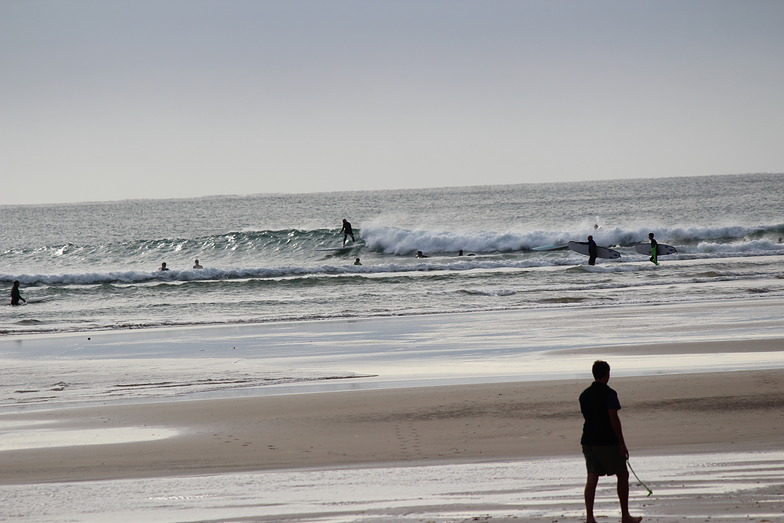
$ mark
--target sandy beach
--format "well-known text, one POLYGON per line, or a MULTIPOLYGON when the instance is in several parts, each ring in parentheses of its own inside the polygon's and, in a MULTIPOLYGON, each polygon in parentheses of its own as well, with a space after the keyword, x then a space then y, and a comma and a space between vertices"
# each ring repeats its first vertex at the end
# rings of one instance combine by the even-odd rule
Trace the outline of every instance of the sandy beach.
MULTIPOLYGON (((406 518, 389 512, 387 520, 468 521, 477 518, 523 521, 580 521, 582 468, 578 447, 581 419, 576 399, 589 380, 551 381, 427 387, 255 397, 117 404, 3 414, 5 448, 0 477, 4 489, 56 482, 66 484, 247 473, 279 473, 283 470, 335 470, 401 467, 432 467, 551 460, 573 462, 568 474, 574 474, 570 503, 555 502, 540 515, 525 514, 525 508, 495 503, 472 505, 464 512, 454 510, 442 519, 411 507, 406 518), (105 435, 126 430, 129 442, 102 441, 105 435), (82 443, 63 446, 70 432, 82 443)), ((723 469, 713 478, 720 484, 721 476, 742 465, 755 469, 753 493, 744 488, 736 495, 726 492, 685 497, 676 491, 647 498, 643 489, 634 487, 631 506, 648 521, 685 521, 688 515, 733 521, 731 514, 749 521, 781 521, 784 510, 782 470, 784 466, 784 411, 784 370, 749 371, 613 378, 610 383, 620 394, 625 432, 635 469, 656 492, 685 458, 713 453, 759 458, 761 452, 778 465, 756 470, 753 461, 723 469)), ((600 491, 601 505, 610 522, 618 518, 617 502, 612 489, 600 491)), ((263 510, 237 521, 284 521, 283 512, 268 517, 263 510)), ((362 521, 362 514, 350 512, 330 521, 362 521)), ((780 339, 763 342, 769 350, 782 349, 780 339)), ((315 516, 303 514, 285 520, 315 520, 315 516)), ((614 480, 606 479, 601 486, 614 487, 614 480)))

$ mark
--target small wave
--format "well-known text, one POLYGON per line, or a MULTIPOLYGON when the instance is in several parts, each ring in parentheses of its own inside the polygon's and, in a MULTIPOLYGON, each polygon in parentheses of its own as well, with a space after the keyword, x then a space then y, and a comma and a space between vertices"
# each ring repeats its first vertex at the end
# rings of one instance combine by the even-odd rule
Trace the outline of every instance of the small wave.
POLYGON ((465 294, 475 296, 486 296, 497 297, 512 296, 517 294, 517 292, 512 290, 504 290, 488 291, 473 289, 462 289, 458 292, 465 294))
POLYGON ((16 322, 17 325, 24 326, 32 326, 43 325, 47 323, 45 322, 40 320, 32 319, 26 319, 16 322))
POLYGON ((718 278, 723 276, 724 275, 719 272, 715 271, 706 271, 704 272, 700 272, 693 275, 696 278, 718 278))
POLYGON ((563 304, 580 303, 589 299, 585 297, 570 297, 566 296, 564 297, 548 298, 541 300, 542 303, 559 304, 563 304))

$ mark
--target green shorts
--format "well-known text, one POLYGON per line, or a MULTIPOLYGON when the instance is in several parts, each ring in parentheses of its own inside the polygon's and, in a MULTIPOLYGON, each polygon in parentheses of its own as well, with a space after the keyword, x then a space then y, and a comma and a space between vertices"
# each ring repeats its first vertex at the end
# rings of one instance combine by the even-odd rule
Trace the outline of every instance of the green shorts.
POLYGON ((587 471, 600 476, 609 475, 627 474, 626 461, 626 457, 621 453, 619 444, 613 445, 583 445, 582 447, 586 462, 587 471))

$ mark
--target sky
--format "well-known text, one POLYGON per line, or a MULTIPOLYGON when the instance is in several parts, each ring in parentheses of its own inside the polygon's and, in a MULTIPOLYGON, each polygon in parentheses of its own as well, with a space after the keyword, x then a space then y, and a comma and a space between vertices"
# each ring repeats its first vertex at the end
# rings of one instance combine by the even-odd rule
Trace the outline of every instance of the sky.
POLYGON ((291 193, 709 175, 784 171, 784 2, 775 0, 0 0, 0 205, 267 193, 291 193))

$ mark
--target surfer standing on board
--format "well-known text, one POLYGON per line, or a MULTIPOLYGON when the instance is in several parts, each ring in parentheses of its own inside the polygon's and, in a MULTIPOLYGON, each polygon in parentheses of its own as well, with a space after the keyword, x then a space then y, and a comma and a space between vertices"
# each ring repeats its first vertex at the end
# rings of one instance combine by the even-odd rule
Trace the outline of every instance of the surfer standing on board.
POLYGON ((654 234, 652 231, 648 236, 650 243, 650 255, 651 253, 650 261, 656 265, 660 265, 657 260, 658 250, 658 243, 654 238, 654 234))
POLYGON ((588 265, 594 265, 597 257, 597 246, 594 240, 592 235, 588 235, 587 241, 589 257, 588 265))
POLYGON ((345 246, 348 236, 350 236, 352 240, 352 243, 355 243, 355 239, 353 234, 353 230, 351 225, 346 219, 342 219, 342 225, 341 232, 344 232, 343 246, 345 246))
POLYGON ((20 286, 20 282, 18 280, 14 280, 11 292, 11 305, 15 306, 20 305, 20 301, 27 303, 25 299, 21 297, 19 286, 20 286))
POLYGON ((586 523, 596 523, 593 512, 596 489, 601 475, 617 475, 617 492, 622 513, 622 523, 639 523, 643 518, 631 516, 628 508, 629 488, 629 474, 626 463, 629 454, 626 446, 618 413, 621 407, 616 392, 607 385, 610 378, 610 365, 604 361, 596 361, 591 368, 595 381, 579 397, 580 408, 584 418, 584 423, 581 441, 582 450, 586 461, 587 475, 584 497, 587 515, 586 523))

